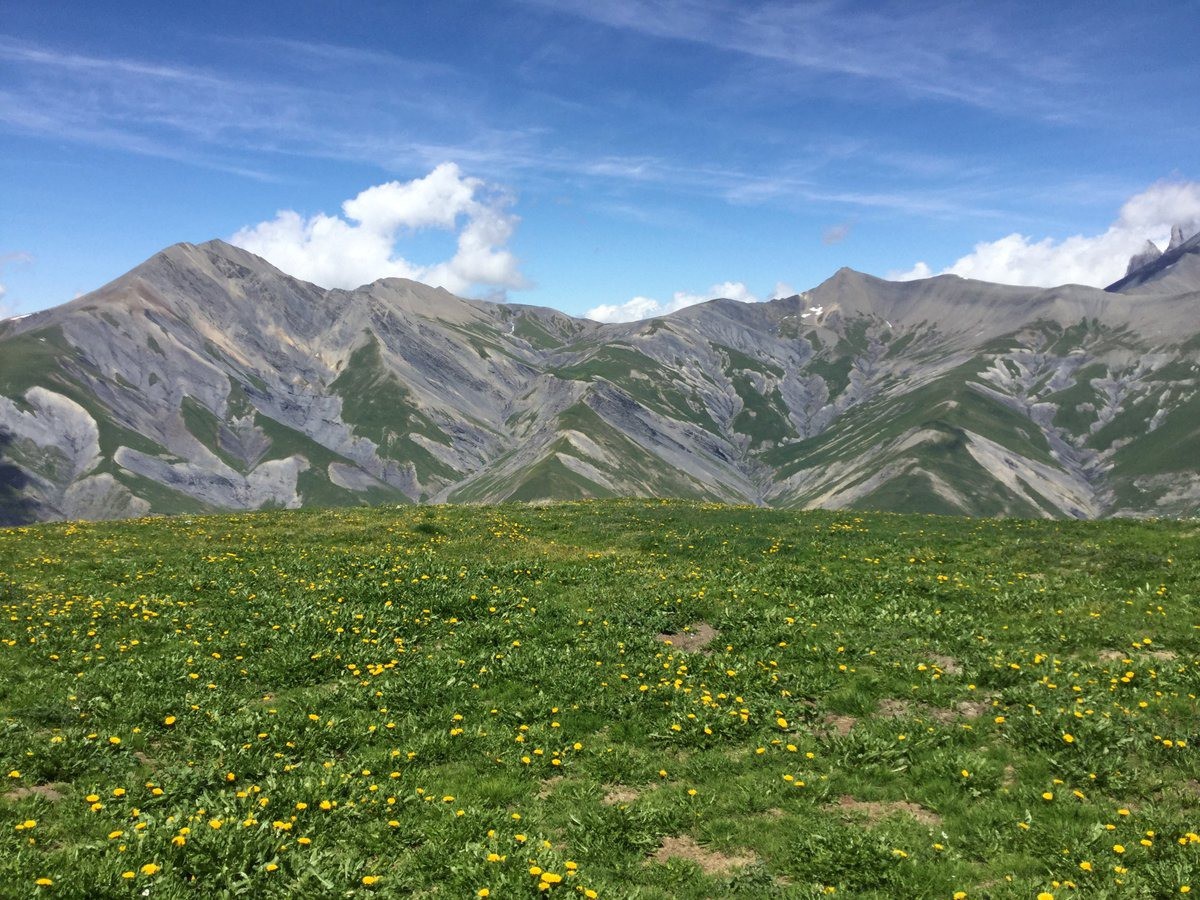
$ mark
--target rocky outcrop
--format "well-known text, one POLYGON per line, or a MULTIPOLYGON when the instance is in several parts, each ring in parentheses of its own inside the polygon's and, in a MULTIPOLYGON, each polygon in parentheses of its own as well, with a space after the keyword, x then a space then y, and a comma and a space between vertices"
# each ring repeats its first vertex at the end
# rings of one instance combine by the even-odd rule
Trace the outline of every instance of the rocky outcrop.
POLYGON ((1140 251, 1131 257, 1126 270, 1125 275, 1127 276, 1149 264, 1154 262, 1162 256, 1162 251, 1151 241, 1147 240, 1140 251))
POLYGON ((386 502, 527 500, 621 495, 678 496, 796 507, 856 507, 987 515, 1066 516, 1193 514, 1200 509, 1200 237, 1181 236, 1164 254, 1148 244, 1139 266, 1106 292, 1078 286, 1047 289, 995 285, 948 276, 896 284, 844 269, 805 294, 754 305, 717 300, 649 321, 605 326, 542 308, 467 300, 403 279, 383 279, 353 291, 327 291, 289 277, 255 256, 221 242, 170 247, 127 275, 63 307, 0 323, 0 526, 51 519, 386 502))

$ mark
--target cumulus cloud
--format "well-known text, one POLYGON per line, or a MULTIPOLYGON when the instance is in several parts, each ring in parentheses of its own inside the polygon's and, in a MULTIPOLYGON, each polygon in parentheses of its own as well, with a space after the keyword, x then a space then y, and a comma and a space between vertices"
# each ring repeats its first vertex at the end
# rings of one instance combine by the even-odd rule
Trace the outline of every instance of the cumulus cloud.
POLYGON ((318 213, 307 218, 292 210, 281 210, 274 219, 240 229, 230 242, 262 257, 289 274, 329 288, 352 288, 385 277, 402 277, 417 280, 461 294, 484 288, 494 291, 527 286, 516 259, 507 246, 519 220, 510 210, 513 199, 508 191, 462 173, 456 163, 442 163, 424 177, 405 182, 394 181, 370 187, 341 205, 341 216, 318 213), (430 265, 417 264, 402 257, 397 246, 404 237, 424 228, 458 233, 456 251, 450 259, 430 265))
POLYGON ((934 273, 929 265, 923 261, 919 261, 910 270, 895 270, 888 273, 887 278, 894 281, 906 281, 923 279, 933 277, 934 273))
MULTIPOLYGON (((601 322, 610 323, 631 321, 660 316, 713 299, 722 298, 745 302, 760 302, 760 298, 753 294, 743 282, 726 282, 712 285, 705 293, 675 291, 670 301, 662 302, 652 298, 637 296, 624 303, 600 305, 587 311, 585 317, 601 322)), ((773 296, 785 296, 794 293, 787 284, 779 282, 773 296), (781 294, 781 290, 788 292, 781 294)))
MULTIPOLYGON (((1103 287, 1121 278, 1131 257, 1142 250, 1147 240, 1155 242, 1160 250, 1165 249, 1173 225, 1181 225, 1186 237, 1200 231, 1200 182, 1158 182, 1126 201, 1117 218, 1104 233, 1090 236, 1076 235, 1060 240, 1049 238, 1038 240, 1016 232, 995 241, 978 243, 972 252, 937 273, 1009 284, 1044 286, 1074 283, 1103 287)), ((908 280, 931 277, 935 272, 924 262, 918 262, 912 269, 888 274, 892 280, 908 280)))

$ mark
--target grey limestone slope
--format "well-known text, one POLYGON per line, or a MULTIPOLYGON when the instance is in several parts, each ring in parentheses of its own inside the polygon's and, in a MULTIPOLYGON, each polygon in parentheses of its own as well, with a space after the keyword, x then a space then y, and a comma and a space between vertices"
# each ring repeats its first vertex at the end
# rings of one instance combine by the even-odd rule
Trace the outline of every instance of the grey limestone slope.
POLYGON ((663 495, 794 506, 859 507, 1009 515, 1193 514, 1199 507, 1200 273, 1189 283, 1186 243, 1143 268, 1178 254, 1169 276, 1143 278, 1153 289, 1119 294, 1071 285, 1047 290, 993 285, 949 276, 896 284, 844 269, 806 294, 756 305, 717 300, 644 322, 602 325, 543 308, 468 300, 408 280, 384 279, 351 291, 325 290, 286 275, 245 250, 217 241, 175 245, 103 288, 55 309, 0 324, 0 522, 326 504, 663 495))

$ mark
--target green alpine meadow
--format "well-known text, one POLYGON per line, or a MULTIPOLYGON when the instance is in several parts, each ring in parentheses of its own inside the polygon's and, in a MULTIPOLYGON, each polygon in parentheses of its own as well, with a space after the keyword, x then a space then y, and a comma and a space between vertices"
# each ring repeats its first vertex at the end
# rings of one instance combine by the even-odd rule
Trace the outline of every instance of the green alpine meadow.
POLYGON ((1200 891, 1200 709, 1200 528, 1195 520, 1054 521, 771 509, 695 502, 631 499, 495 506, 387 506, 44 524, 0 530, 0 897, 881 898, 1167 898, 1200 891))

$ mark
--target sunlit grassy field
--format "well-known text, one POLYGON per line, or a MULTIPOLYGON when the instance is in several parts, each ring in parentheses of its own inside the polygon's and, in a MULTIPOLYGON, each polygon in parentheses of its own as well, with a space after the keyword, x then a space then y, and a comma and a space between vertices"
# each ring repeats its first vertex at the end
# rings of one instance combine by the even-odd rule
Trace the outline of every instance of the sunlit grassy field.
POLYGON ((48 526, 0 532, 0 895, 76 897, 862 897, 1167 897, 1200 890, 1200 716, 1200 527, 1194 522, 1031 522, 773 511, 672 502, 620 501, 543 506, 445 507, 299 512, 48 526))

